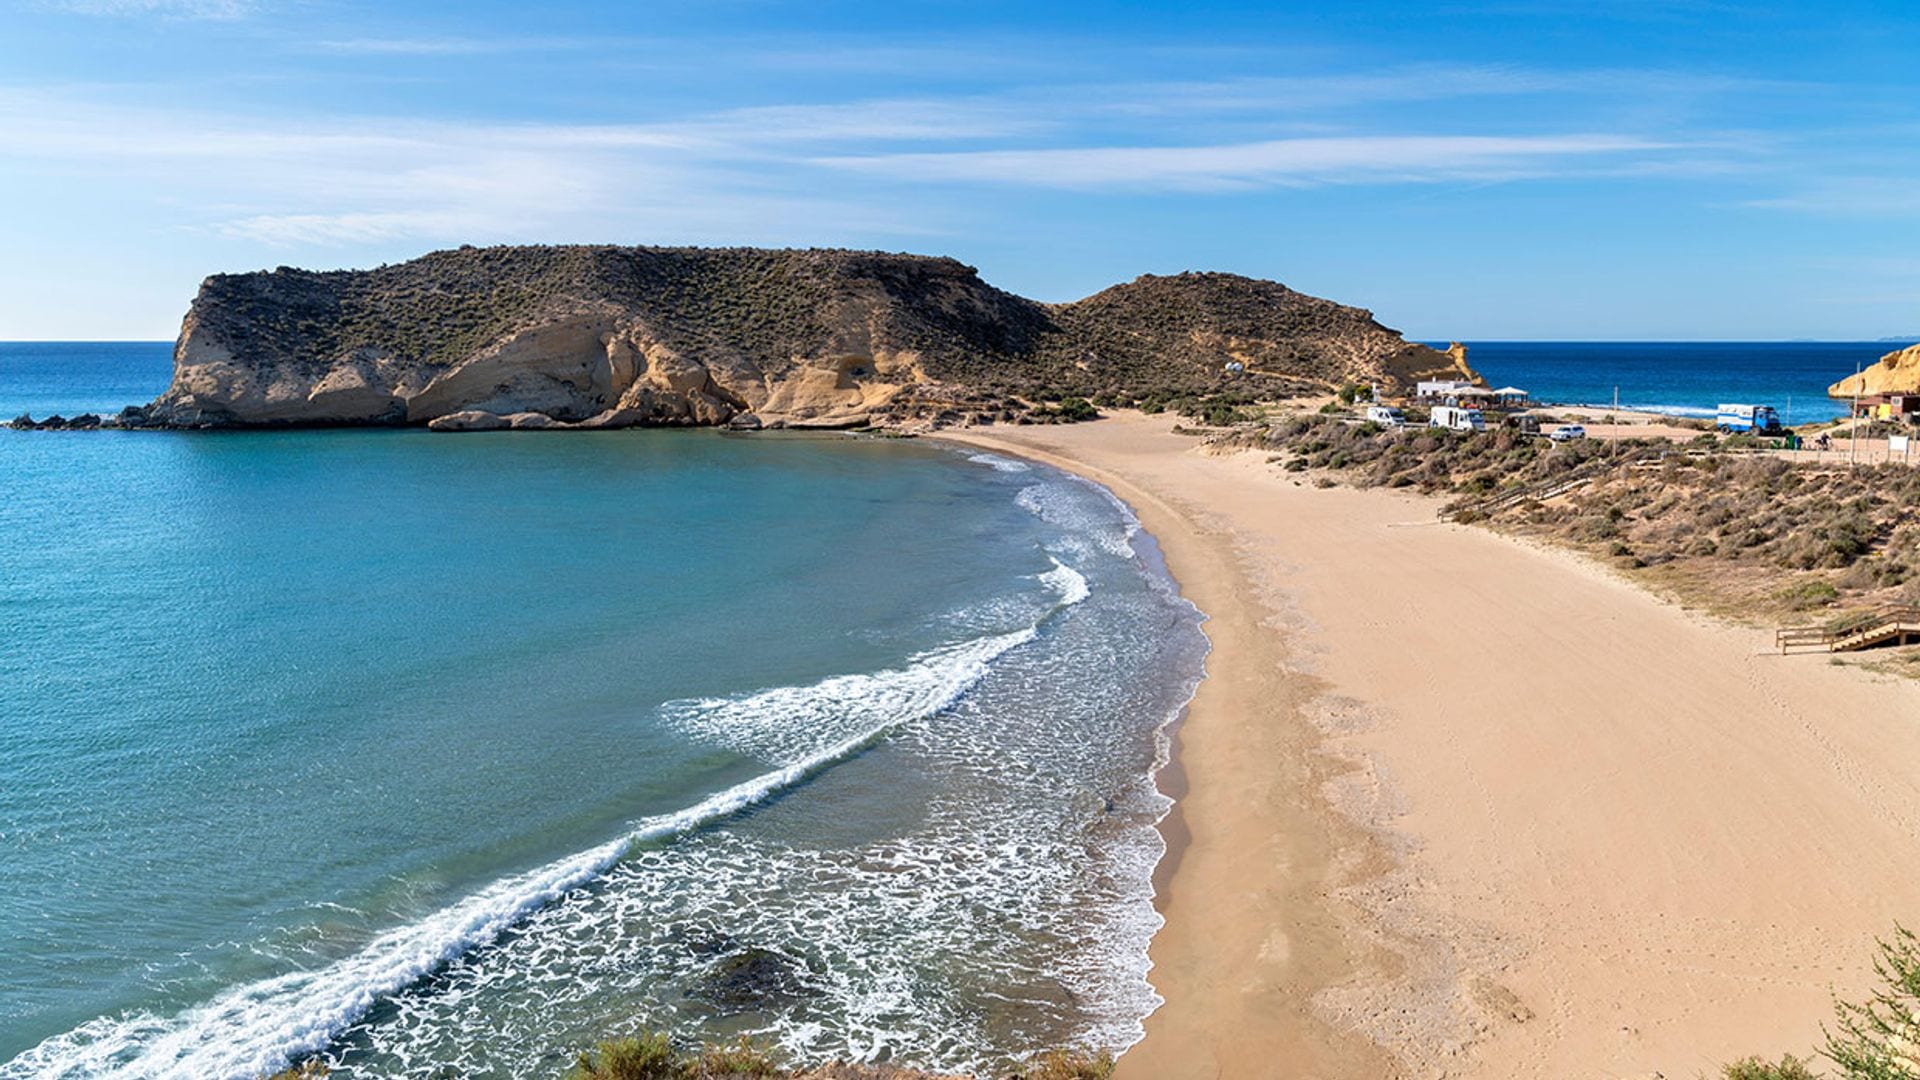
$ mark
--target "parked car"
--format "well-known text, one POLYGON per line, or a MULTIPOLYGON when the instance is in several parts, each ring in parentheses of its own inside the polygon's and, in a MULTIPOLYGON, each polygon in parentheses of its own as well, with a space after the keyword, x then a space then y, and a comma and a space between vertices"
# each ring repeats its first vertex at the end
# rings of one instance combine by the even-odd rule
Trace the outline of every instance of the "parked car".
POLYGON ((1565 442, 1587 438, 1586 429, 1580 424, 1566 424, 1558 427, 1549 433, 1549 438, 1556 442, 1565 442))
POLYGON ((1368 421, 1390 429, 1400 428, 1406 426, 1406 418, 1400 409, 1395 407, 1379 405, 1371 405, 1366 410, 1364 418, 1368 421))

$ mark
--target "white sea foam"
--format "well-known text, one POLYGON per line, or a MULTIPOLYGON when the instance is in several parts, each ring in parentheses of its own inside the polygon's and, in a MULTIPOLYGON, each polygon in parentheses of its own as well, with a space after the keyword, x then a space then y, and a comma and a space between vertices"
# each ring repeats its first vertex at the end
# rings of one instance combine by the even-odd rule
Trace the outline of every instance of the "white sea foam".
POLYGON ((185 1080, 259 1077, 325 1048, 383 996, 408 986, 467 950, 493 940, 526 915, 600 876, 636 843, 671 837, 749 808, 866 748, 885 734, 885 728, 863 732, 817 751, 811 756, 736 785, 674 813, 645 818, 620 839, 493 884, 447 909, 376 938, 358 953, 317 970, 295 972, 230 989, 206 1004, 169 1019, 146 1014, 98 1019, 44 1043, 0 1067, 3 1080, 97 1077, 185 1080))
MULTIPOLYGON (((833 676, 810 685, 778 687, 730 697, 677 700, 661 706, 666 720, 690 735, 772 762, 815 753, 854 730, 881 731, 902 721, 928 715, 950 705, 985 674, 991 661, 1036 637, 1039 622, 1020 629, 946 645, 914 655, 900 668, 868 673, 833 676)), ((1092 593, 1084 576, 1054 558, 1053 568, 1036 576, 1058 599, 1048 613, 1083 602, 1092 593)))
POLYGON ((1036 1045, 1081 1044, 1123 1049, 1141 1038, 1141 1020, 1160 1003, 1147 979, 1147 945, 1159 925, 1150 876, 1165 847, 1154 826, 1170 804, 1150 776, 1165 760, 1168 724, 1183 704, 1182 688, 1121 675, 1171 641, 1169 616, 1192 623, 1161 594, 1116 589, 1087 620, 1068 623, 1000 663, 953 707, 904 725, 889 740, 890 762, 865 762, 851 784, 825 796, 844 806, 873 800, 904 813, 887 826, 848 828, 803 806, 640 852, 611 870, 606 884, 540 911, 500 944, 456 961, 444 977, 404 992, 389 1018, 349 1032, 336 1074, 344 1080, 370 1080, 446 1068, 464 1075, 537 1072, 543 1048, 573 1046, 609 1034, 603 1023, 568 1027, 574 1016, 632 1015, 638 1023, 700 1033, 716 1023, 783 1046, 799 1060, 880 1058, 990 1076, 1036 1045), (703 1004, 697 990, 723 957, 746 947, 788 958, 805 991, 745 1016, 703 1004), (873 785, 910 789, 876 797, 873 785))
POLYGON ((1091 505, 1074 489, 1060 480, 1024 487, 1015 497, 1015 503, 1036 517, 1068 533, 1068 547, 1084 539, 1102 551, 1121 558, 1131 558, 1136 554, 1130 541, 1139 529, 1139 523, 1126 506, 1100 485, 1088 483, 1080 485, 1098 494, 1115 512, 1110 515, 1091 505))
POLYGON ((967 459, 972 462, 988 466, 1000 472, 1019 473, 1030 471, 1031 466, 1024 462, 984 452, 969 454, 967 459))
POLYGON ((944 708, 981 677, 993 659, 1035 637, 1035 629, 1024 629, 918 653, 902 668, 873 673, 833 676, 811 685, 778 687, 731 698, 690 699, 670 702, 661 708, 666 720, 693 736, 766 760, 779 760, 809 746, 830 745, 849 728, 881 731, 896 723, 944 708))
MULTIPOLYGON (((1015 630, 918 653, 903 669, 833 677, 810 686, 774 688, 732 698, 669 703, 666 714, 688 730, 788 764, 724 790, 680 811, 639 820, 626 836, 531 871, 503 879, 432 916, 387 932, 355 954, 314 970, 294 972, 229 989, 205 1004, 169 1018, 145 1013, 100 1018, 44 1042, 0 1067, 0 1080, 247 1080, 274 1072, 324 1049, 384 998, 399 992, 474 948, 490 943, 529 915, 604 875, 636 844, 680 835, 747 809, 876 744, 900 725, 949 707, 986 673, 993 660, 1037 636, 1039 623, 1015 630)), ((1037 576, 1060 598, 1053 610, 1079 603, 1090 594, 1085 578, 1056 560, 1054 569, 1037 576)))
POLYGON ((1080 603, 1091 595, 1091 590, 1086 578, 1076 570, 1057 559, 1053 559, 1054 568, 1039 575, 1039 579, 1060 594, 1063 607, 1080 603))

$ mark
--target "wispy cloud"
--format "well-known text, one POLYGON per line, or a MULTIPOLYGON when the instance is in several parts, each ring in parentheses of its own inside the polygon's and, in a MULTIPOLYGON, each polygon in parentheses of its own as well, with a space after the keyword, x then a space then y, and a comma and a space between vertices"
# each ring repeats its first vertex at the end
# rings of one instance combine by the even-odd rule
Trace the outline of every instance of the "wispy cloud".
POLYGON ((44 6, 52 10, 92 16, 157 16, 194 19, 236 19, 252 13, 257 7, 255 0, 46 0, 44 6))
POLYGON ((1511 137, 1422 135, 1303 138, 1223 145, 1002 150, 825 157, 814 160, 828 167, 911 181, 972 182, 1086 189, 1104 188, 1216 190, 1258 186, 1508 179, 1546 174, 1560 161, 1604 155, 1674 151, 1684 147, 1647 138, 1604 134, 1566 134, 1511 137))
POLYGON ((1151 82, 1099 88, 1112 111, 1143 115, 1256 111, 1315 112, 1402 103, 1474 98, 1576 98, 1647 99, 1670 103, 1675 99, 1737 94, 1747 96, 1771 92, 1806 92, 1815 86, 1796 81, 1692 73, 1658 69, 1610 68, 1555 70, 1499 65, 1423 64, 1378 71, 1318 73, 1287 76, 1250 76, 1194 81, 1151 82))
MULTIPOLYGON (((923 233, 949 227, 966 204, 924 194, 931 185, 1012 185, 1097 191, 1226 193, 1310 186, 1503 182, 1554 176, 1683 176, 1719 167, 1724 145, 1659 130, 1541 129, 1537 122, 1503 135, 1483 113, 1465 130, 1378 130, 1379 115, 1318 118, 1343 106, 1465 94, 1525 94, 1546 85, 1601 85, 1628 75, 1555 76, 1496 68, 1433 68, 1325 79, 1245 79, 1091 88, 1016 88, 993 94, 842 100, 738 108, 635 123, 514 123, 409 117, 250 115, 132 104, 109 88, 61 92, 0 89, 0 125, 8 150, 0 172, 38 169, 63 176, 141 177, 140 196, 171 206, 181 228, 286 247, 617 236, 715 240, 923 233)), ((323 46, 368 54, 457 54, 493 49, 494 38, 346 38, 323 46)))
POLYGON ((780 236, 803 242, 825 229, 866 234, 922 234, 928 222, 888 212, 884 200, 857 202, 764 181, 782 160, 747 137, 812 130, 823 140, 848 130, 837 114, 809 127, 807 115, 711 118, 706 126, 519 124, 353 118, 290 121, 146 108, 75 103, 47 95, 0 91, 0 131, 6 131, 10 155, 0 174, 44 167, 64 177, 140 176, 143 196, 186 210, 178 227, 281 246, 347 246, 405 239, 432 241, 521 241, 620 237, 743 241, 780 236))
POLYGON ((501 38, 449 37, 417 37, 413 38, 359 38, 322 40, 314 43, 313 48, 321 52, 354 55, 393 56, 472 55, 509 52, 536 47, 551 49, 557 46, 552 42, 537 43, 501 38))
POLYGON ((1829 180, 1777 197, 1749 200, 1742 205, 1753 208, 1789 211, 1829 216, 1880 218, 1908 218, 1920 216, 1920 189, 1910 182, 1877 177, 1847 177, 1829 180))

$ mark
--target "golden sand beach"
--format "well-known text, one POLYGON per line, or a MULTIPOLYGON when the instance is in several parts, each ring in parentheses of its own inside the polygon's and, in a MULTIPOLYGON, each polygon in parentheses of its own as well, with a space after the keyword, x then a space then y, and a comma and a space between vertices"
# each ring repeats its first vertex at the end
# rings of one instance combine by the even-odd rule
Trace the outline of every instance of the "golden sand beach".
POLYGON ((1874 937, 1920 917, 1920 685, 1773 651, 1770 635, 1681 610, 1575 555, 1436 520, 1433 502, 1387 490, 1318 489, 1250 454, 1207 455, 1168 418, 1123 413, 1092 424, 975 430, 943 436, 1056 464, 1105 484, 1135 508, 1188 597, 1209 614, 1210 670, 1177 736, 1178 807, 1170 820, 1151 979, 1166 1000, 1119 1071, 1132 1080, 1196 1077, 1693 1077, 1741 1055, 1812 1051, 1835 993, 1859 995, 1870 983, 1874 937))

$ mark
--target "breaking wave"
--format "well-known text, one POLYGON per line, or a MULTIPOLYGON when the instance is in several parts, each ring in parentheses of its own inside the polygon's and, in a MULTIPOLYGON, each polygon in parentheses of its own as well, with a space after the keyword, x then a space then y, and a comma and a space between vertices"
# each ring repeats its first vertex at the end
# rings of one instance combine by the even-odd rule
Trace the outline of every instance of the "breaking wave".
POLYGON ((967 460, 987 466, 1001 472, 1012 473, 1021 473, 1031 471, 1031 466, 1024 462, 989 453, 981 452, 967 455, 967 460))
POLYGON ((1036 484, 1022 489, 1015 497, 1016 504, 1044 522, 1064 531, 1070 547, 1089 542, 1104 553, 1127 559, 1133 558, 1136 553, 1131 541, 1140 529, 1138 520, 1127 506, 1104 487, 1069 475, 1068 479, 1083 485, 1100 496, 1110 514, 1091 506, 1064 482, 1036 484))
POLYGON ((643 818, 616 840, 492 884, 431 916, 381 934, 355 954, 314 970, 297 971, 231 988, 206 1003, 168 1018, 145 1012, 95 1019, 0 1065, 0 1080, 243 1080, 269 1074, 326 1049, 379 1003, 501 935, 544 907, 597 881, 638 846, 687 834, 761 804, 879 743, 897 728, 951 706, 985 675, 993 660, 1036 637, 1045 618, 1090 596, 1085 577, 1056 560, 1054 568, 1037 576, 1058 598, 1041 620, 1020 629, 924 651, 893 671, 829 677, 809 686, 776 687, 735 697, 669 702, 662 713, 686 730, 782 765, 672 813, 643 818))

